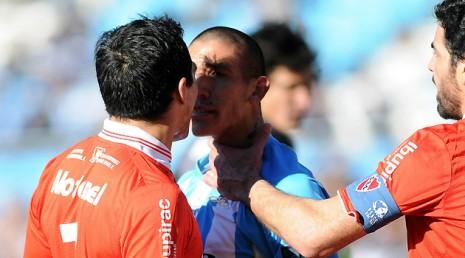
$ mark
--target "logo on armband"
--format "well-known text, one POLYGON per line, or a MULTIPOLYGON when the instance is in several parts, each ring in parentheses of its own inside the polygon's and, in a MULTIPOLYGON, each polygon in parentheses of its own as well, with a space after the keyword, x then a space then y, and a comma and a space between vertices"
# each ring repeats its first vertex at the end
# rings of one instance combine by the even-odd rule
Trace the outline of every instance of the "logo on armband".
POLYGON ((371 225, 373 225, 384 218, 387 213, 388 213, 389 209, 386 203, 385 202, 381 200, 377 200, 372 203, 372 207, 369 208, 365 213, 366 217, 368 218, 371 225))
POLYGON ((364 180, 356 187, 356 191, 359 192, 368 192, 376 189, 380 187, 380 183, 377 177, 377 175, 374 175, 364 180))
POLYGON ((388 207, 386 203, 383 201, 379 200, 373 203, 373 208, 377 217, 381 219, 388 213, 388 207))

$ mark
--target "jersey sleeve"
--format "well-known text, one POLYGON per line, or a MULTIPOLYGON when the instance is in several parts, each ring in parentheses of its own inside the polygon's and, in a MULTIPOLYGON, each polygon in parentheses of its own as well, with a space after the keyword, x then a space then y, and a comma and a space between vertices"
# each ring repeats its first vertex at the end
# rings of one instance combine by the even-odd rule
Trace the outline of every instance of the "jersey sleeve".
POLYGON ((37 187, 32 196, 29 207, 26 231, 26 237, 24 249, 24 257, 27 258, 32 257, 52 257, 51 249, 46 236, 42 229, 42 226, 40 221, 43 197, 43 186, 48 178, 47 171, 51 169, 55 162, 57 158, 54 158, 47 163, 42 174, 37 187))
MULTIPOLYGON (((192 222, 193 218, 188 205, 179 189, 175 186, 161 184, 159 185, 149 186, 136 190, 128 201, 128 207, 123 218, 121 230, 121 239, 122 257, 129 257, 189 257, 188 254, 184 253, 185 248, 191 243, 191 237, 195 236, 195 228, 192 222)), ((201 240, 197 240, 198 245, 197 249, 198 255, 190 257, 200 257, 201 253, 201 240)), ((196 246, 194 243, 192 247, 194 254, 196 246)))
POLYGON ((26 238, 24 252, 24 258, 45 257, 52 257, 51 251, 47 241, 46 237, 41 228, 40 221, 40 217, 38 213, 37 204, 37 197, 35 193, 31 200, 28 215, 28 219, 26 233, 26 238))
POLYGON ((282 191, 299 197, 308 198, 319 200, 326 199, 329 197, 327 192, 323 187, 309 172, 309 174, 305 173, 297 173, 289 175, 284 178, 276 184, 276 188, 282 191))
POLYGON ((400 145, 379 164, 375 174, 355 182, 343 189, 339 190, 339 194, 347 211, 355 216, 357 220, 364 226, 365 231, 372 232, 402 215, 436 216, 438 212, 438 205, 449 186, 451 175, 451 165, 449 152, 446 145, 442 139, 430 129, 423 129, 418 131, 400 145))

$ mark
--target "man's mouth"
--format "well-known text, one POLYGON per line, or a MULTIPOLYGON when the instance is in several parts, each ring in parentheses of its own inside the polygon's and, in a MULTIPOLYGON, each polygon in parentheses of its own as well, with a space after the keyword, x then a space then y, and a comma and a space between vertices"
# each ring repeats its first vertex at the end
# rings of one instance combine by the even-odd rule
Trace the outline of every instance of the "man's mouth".
POLYGON ((193 118, 205 116, 210 115, 214 113, 215 113, 215 109, 213 107, 205 105, 196 105, 194 108, 192 116, 193 116, 193 118))

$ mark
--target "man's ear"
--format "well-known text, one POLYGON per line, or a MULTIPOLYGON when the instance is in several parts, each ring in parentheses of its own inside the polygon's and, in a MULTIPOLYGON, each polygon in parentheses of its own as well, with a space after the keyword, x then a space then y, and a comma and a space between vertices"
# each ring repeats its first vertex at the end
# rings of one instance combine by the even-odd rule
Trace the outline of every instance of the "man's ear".
POLYGON ((186 78, 184 77, 182 77, 178 83, 178 85, 177 89, 174 93, 174 98, 182 104, 186 102, 187 94, 188 87, 186 78))
POLYGON ((253 92, 252 93, 251 98, 255 99, 253 100, 261 101, 266 94, 270 86, 270 83, 267 77, 265 76, 261 76, 259 77, 258 77, 255 83, 255 87, 253 92))

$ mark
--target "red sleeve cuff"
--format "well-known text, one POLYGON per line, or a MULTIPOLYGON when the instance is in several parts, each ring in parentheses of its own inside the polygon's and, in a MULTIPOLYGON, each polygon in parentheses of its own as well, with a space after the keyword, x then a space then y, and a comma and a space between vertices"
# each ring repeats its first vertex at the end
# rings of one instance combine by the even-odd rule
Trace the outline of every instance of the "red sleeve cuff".
POLYGON ((349 197, 348 196, 346 188, 342 188, 337 191, 339 196, 346 211, 348 215, 353 216, 358 223, 362 223, 361 220, 360 214, 356 211, 352 204, 349 197))

